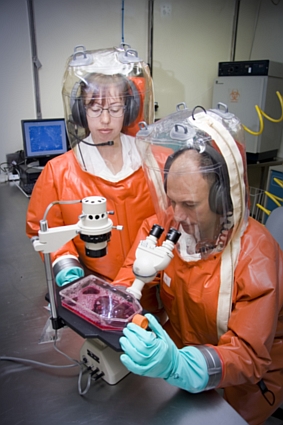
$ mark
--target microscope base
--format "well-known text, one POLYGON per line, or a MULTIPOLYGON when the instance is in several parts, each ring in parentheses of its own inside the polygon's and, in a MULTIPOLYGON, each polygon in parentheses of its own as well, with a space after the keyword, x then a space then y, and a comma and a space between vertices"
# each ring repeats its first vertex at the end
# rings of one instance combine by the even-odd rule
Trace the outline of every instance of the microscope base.
POLYGON ((80 353, 80 358, 85 364, 87 366, 94 370, 98 368, 99 372, 103 373, 102 379, 106 381, 109 385, 114 385, 130 373, 121 362, 120 359, 121 352, 115 351, 100 340, 96 339, 87 339, 81 348, 80 353))

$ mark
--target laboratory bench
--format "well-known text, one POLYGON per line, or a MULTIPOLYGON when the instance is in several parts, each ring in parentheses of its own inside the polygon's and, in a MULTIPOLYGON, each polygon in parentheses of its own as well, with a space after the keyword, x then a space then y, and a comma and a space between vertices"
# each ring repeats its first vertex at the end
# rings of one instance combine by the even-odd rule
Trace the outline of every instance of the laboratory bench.
MULTIPOLYGON (((110 385, 102 379, 93 382, 85 395, 80 395, 78 391, 78 368, 57 368, 25 363, 24 361, 14 361, 0 360, 0 377, 1 425, 12 425, 21 424, 32 425, 69 424, 124 425, 128 424, 175 425, 187 424, 202 425, 206 423, 221 425, 242 425, 246 423, 224 400, 219 393, 214 390, 197 394, 191 394, 170 385, 161 379, 155 379, 129 374, 115 385, 110 385)), ((48 304, 45 299, 47 289, 46 284, 44 266, 25 233, 25 219, 29 198, 25 197, 13 181, 0 184, 0 232, 1 236, 0 253, 0 356, 32 360, 52 366, 62 366, 71 363, 62 354, 55 350, 53 343, 44 338, 44 331, 50 322, 49 317, 48 304)), ((58 330, 57 347, 73 359, 79 360, 80 350, 85 338, 66 326, 58 330)))

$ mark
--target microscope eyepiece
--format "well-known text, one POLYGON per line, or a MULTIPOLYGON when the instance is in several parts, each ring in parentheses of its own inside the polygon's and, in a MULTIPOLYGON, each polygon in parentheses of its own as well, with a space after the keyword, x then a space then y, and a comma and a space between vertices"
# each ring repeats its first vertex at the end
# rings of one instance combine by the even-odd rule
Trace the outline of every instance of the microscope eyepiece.
POLYGON ((166 240, 168 240, 174 243, 175 244, 177 243, 181 235, 181 233, 174 228, 170 228, 166 236, 166 240))
POLYGON ((155 239, 159 239, 164 230, 164 228, 157 224, 154 224, 151 229, 149 234, 155 237, 157 238, 155 239))

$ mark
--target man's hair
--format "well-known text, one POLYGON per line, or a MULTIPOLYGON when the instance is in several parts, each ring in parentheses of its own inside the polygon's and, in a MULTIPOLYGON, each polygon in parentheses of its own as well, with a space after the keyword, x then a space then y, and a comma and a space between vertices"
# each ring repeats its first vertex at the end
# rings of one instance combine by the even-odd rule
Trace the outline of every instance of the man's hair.
POLYGON ((205 151, 201 153, 197 150, 192 148, 185 148, 177 151, 170 155, 167 159, 164 168, 164 186, 166 194, 167 192, 167 180, 168 174, 172 165, 175 161, 175 160, 181 156, 186 152, 190 151, 191 153, 192 160, 196 162, 202 175, 204 179, 208 181, 210 188, 216 179, 215 167, 213 167, 213 162, 211 156, 205 151))
POLYGON ((210 144, 206 144, 205 150, 201 152, 194 148, 187 147, 173 153, 167 159, 164 168, 164 189, 167 194, 167 180, 170 169, 174 161, 179 157, 186 152, 191 152, 190 157, 191 155, 193 161, 197 163, 199 170, 205 180, 207 180, 209 187, 209 204, 211 211, 221 215, 233 210, 232 200, 230 194, 230 182, 229 175, 226 163, 222 155, 213 148, 210 144))

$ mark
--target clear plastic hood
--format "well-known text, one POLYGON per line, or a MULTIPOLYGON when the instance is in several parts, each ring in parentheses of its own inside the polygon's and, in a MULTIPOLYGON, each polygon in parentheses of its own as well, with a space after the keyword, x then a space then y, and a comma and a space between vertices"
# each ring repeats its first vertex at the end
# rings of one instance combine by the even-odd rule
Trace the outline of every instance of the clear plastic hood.
POLYGON ((189 259, 202 257, 223 250, 232 236, 234 229, 241 225, 246 218, 247 212, 247 178, 246 173, 245 150, 242 127, 238 118, 224 110, 217 109, 205 111, 201 106, 189 111, 184 104, 178 104, 176 112, 152 124, 140 123, 140 130, 136 136, 137 146, 142 158, 144 168, 160 225, 167 229, 172 225, 180 230, 183 236, 180 238, 179 249, 186 253, 185 257, 189 259), (169 152, 165 165, 159 165, 156 153, 161 148, 166 148, 169 152))
POLYGON ((125 120, 123 130, 125 134, 135 135, 139 129, 138 123, 144 120, 149 123, 152 123, 154 118, 154 106, 152 81, 148 65, 139 58, 137 52, 128 46, 123 46, 89 51, 85 50, 84 46, 78 46, 74 49, 74 53, 68 58, 63 79, 62 95, 63 97, 65 117, 69 139, 72 148, 81 140, 88 136, 89 132, 86 114, 87 102, 93 101, 96 97, 103 98, 103 102, 106 101, 107 96, 113 96, 110 85, 116 84, 117 79, 122 91, 120 95, 121 101, 125 107, 125 120), (114 79, 114 83, 111 82, 111 75, 114 79))

